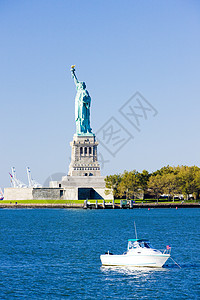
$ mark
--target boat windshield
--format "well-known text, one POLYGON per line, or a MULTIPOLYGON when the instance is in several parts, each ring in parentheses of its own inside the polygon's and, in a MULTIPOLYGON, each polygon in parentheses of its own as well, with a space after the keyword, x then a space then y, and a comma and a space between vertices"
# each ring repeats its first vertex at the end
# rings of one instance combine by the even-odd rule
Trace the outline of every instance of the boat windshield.
POLYGON ((145 248, 152 248, 149 242, 140 242, 140 247, 145 248))
POLYGON ((140 240, 136 241, 138 240, 134 241, 130 240, 128 242, 128 250, 132 249, 141 248, 152 248, 152 247, 148 241, 144 241, 140 240))

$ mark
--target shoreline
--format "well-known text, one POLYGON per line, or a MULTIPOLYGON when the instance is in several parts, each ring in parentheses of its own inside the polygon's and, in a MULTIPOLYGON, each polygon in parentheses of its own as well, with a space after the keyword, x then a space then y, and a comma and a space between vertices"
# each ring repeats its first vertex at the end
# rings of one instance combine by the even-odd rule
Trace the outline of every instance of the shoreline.
POLYGON ((65 204, 53 203, 55 204, 42 203, 38 204, 34 203, 33 204, 29 203, 10 203, 12 204, 4 203, 0 203, 0 209, 5 209, 9 208, 16 209, 24 208, 26 209, 35 208, 39 209, 40 208, 54 208, 71 209, 75 208, 75 209, 79 208, 84 209, 130 209, 151 208, 200 208, 200 203, 153 203, 133 204, 132 207, 125 206, 121 207, 119 207, 121 206, 116 204, 114 208, 112 205, 106 205, 104 208, 100 203, 97 207, 95 204, 91 204, 86 207, 81 203, 69 203, 65 204))

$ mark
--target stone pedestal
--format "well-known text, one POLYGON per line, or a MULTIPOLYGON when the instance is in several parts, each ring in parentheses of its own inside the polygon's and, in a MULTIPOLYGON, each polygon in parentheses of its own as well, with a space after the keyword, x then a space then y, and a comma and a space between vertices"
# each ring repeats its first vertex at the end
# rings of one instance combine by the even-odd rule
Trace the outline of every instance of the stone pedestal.
POLYGON ((73 140, 70 144, 72 148, 71 157, 71 162, 69 166, 69 170, 68 175, 71 176, 100 176, 100 166, 97 159, 97 149, 98 143, 95 138, 95 135, 82 136, 74 135, 73 140))
POLYGON ((50 182, 50 188, 62 189, 62 199, 70 200, 91 199, 107 199, 112 200, 113 196, 111 192, 108 196, 105 192, 105 177, 101 176, 100 171, 100 166, 98 162, 97 155, 97 149, 98 143, 95 138, 95 134, 90 134, 92 135, 84 136, 74 135, 73 140, 70 144, 72 148, 71 161, 69 167, 69 171, 67 176, 62 177, 62 181, 54 181, 50 182))

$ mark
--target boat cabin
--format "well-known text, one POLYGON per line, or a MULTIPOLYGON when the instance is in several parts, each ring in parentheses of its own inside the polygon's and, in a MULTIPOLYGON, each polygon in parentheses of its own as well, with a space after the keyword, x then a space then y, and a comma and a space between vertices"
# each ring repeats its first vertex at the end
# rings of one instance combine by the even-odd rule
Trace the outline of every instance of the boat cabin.
POLYGON ((145 239, 129 239, 128 242, 128 247, 127 251, 128 250, 139 248, 152 248, 152 246, 151 246, 149 241, 145 239))

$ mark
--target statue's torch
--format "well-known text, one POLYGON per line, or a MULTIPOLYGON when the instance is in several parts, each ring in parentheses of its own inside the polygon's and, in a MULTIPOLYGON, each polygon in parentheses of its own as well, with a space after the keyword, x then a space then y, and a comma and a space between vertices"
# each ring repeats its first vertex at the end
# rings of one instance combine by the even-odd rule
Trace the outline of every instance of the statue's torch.
POLYGON ((75 75, 75 65, 72 65, 71 67, 71 71, 72 75, 75 75))

